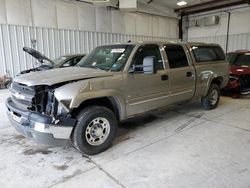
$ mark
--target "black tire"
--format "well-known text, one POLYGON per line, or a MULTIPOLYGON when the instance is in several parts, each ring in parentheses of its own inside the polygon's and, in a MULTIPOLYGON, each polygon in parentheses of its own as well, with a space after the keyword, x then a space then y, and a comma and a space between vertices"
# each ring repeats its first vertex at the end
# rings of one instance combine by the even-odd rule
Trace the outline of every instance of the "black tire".
MULTIPOLYGON (((116 135, 117 129, 117 121, 116 117, 112 111, 105 107, 99 106, 91 106, 84 109, 79 113, 77 117, 78 121, 77 124, 74 129, 72 136, 72 142, 75 148, 79 150, 81 153, 89 155, 94 155, 99 153, 105 150, 110 147, 116 135), (90 125, 93 121, 97 119, 98 118, 103 118, 108 121, 109 125, 109 131, 105 130, 110 133, 104 133, 107 134, 105 139, 102 144, 97 145, 93 145, 89 143, 92 138, 93 143, 94 141, 91 136, 90 136, 92 132, 92 129, 96 126, 98 126, 98 123, 91 125, 90 125), (88 130, 91 132, 91 133, 88 133, 88 130)), ((100 129, 102 130, 101 134, 103 134, 104 130, 105 129, 100 129)), ((101 125, 100 122, 99 125, 101 125)), ((99 141, 101 140, 100 138, 99 141)))
POLYGON ((204 109, 209 110, 215 109, 218 105, 220 97, 220 89, 218 85, 216 84, 211 84, 211 85, 208 92, 206 96, 201 98, 201 102, 203 106, 204 109), (213 97, 214 92, 215 92, 218 94, 218 98, 217 96, 216 101, 213 97))

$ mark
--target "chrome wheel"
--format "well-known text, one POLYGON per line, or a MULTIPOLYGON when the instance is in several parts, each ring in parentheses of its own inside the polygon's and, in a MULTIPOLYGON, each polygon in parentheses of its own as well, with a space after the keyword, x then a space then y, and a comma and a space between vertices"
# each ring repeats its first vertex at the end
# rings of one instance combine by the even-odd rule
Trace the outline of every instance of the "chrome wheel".
POLYGON ((217 103, 219 96, 219 94, 217 90, 215 89, 211 92, 211 96, 210 101, 212 105, 215 105, 217 103))
POLYGON ((107 119, 102 117, 98 117, 98 118, 93 119, 88 125, 85 132, 86 141, 91 145, 96 146, 100 145, 105 142, 105 141, 108 137, 110 133, 110 124, 108 120, 107 119))

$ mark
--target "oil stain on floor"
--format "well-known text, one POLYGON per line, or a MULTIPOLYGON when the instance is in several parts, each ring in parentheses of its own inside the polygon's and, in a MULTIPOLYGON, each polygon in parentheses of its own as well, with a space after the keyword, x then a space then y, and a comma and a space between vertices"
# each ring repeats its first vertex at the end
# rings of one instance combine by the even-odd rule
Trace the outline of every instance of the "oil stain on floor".
POLYGON ((29 149, 24 151, 23 154, 26 155, 31 155, 40 154, 47 155, 53 152, 53 151, 48 150, 48 148, 44 148, 40 149, 29 149))

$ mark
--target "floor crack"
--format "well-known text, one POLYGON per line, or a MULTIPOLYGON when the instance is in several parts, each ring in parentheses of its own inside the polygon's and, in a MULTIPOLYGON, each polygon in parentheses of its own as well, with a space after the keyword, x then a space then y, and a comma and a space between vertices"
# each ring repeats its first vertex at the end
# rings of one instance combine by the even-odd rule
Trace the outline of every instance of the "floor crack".
POLYGON ((85 158, 90 162, 95 165, 98 169, 104 173, 115 182, 120 186, 123 188, 125 188, 125 186, 111 175, 111 174, 101 167, 101 165, 100 165, 93 160, 90 156, 83 154, 82 154, 84 158, 85 158))

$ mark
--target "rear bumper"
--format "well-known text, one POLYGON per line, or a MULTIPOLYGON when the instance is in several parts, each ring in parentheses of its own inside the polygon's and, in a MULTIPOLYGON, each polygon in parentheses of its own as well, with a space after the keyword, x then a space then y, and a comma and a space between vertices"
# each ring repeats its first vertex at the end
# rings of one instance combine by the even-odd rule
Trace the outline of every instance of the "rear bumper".
POLYGON ((9 119, 16 130, 21 133, 25 137, 33 139, 35 142, 48 145, 59 146, 65 146, 70 145, 70 136, 76 121, 75 119, 62 117, 55 121, 54 121, 52 117, 50 116, 28 111, 24 111, 15 106, 10 97, 6 100, 7 114, 9 119))

